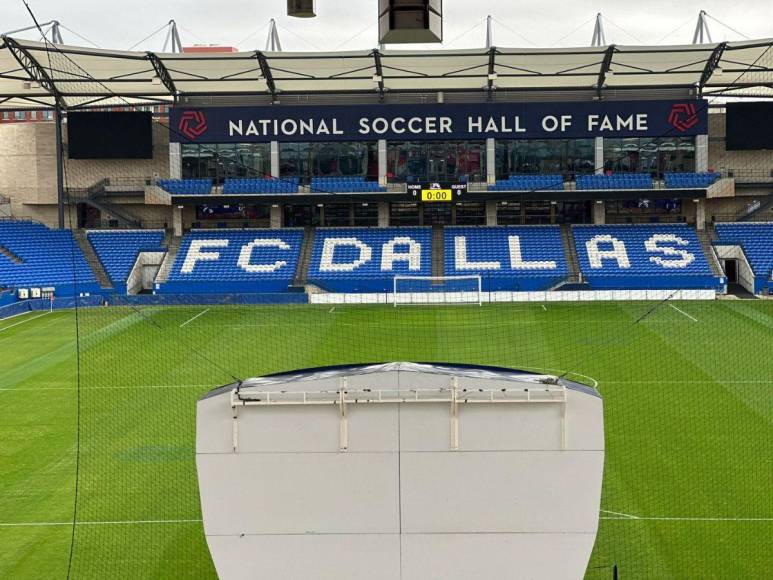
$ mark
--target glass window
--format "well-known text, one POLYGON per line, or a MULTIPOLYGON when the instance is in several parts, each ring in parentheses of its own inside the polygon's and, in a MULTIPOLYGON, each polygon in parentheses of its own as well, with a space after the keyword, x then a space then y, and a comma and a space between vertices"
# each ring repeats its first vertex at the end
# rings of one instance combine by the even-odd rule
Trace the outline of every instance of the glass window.
POLYGON ((387 152, 387 177, 390 182, 419 181, 486 181, 486 169, 485 165, 486 151, 484 141, 444 141, 442 142, 389 142, 387 152))
POLYGON ((525 218, 521 213, 521 202, 504 201, 497 204, 497 221, 498 225, 519 225, 523 223, 525 218))
POLYGON ((17 120, 24 120, 25 118, 25 112, 23 111, 15 111, 14 114, 14 118, 17 120))
POLYGON ((266 177, 270 175, 271 166, 270 159, 270 143, 251 143, 247 144, 182 144, 181 148, 182 166, 182 178, 211 178, 217 183, 221 183, 227 178, 252 177, 266 177))
POLYGON ((574 140, 560 139, 548 139, 546 140, 496 140, 496 173, 497 179, 503 179, 512 174, 526 174, 530 173, 553 174, 560 173, 570 178, 579 173, 594 173, 594 139, 578 139, 574 140))
POLYGON ((324 225, 334 227, 343 227, 352 225, 352 205, 347 203, 348 204, 325 204, 324 209, 324 225))
POLYGON ((468 202, 464 203, 460 202, 456 204, 456 225, 485 225, 485 204, 482 202, 468 202))
POLYGON ((303 183, 309 183, 312 177, 327 177, 360 176, 374 180, 378 178, 378 158, 376 142, 332 142, 328 143, 280 143, 280 175, 299 177, 303 183))
POLYGON ((354 205, 354 226, 378 226, 378 204, 374 203, 362 203, 354 205))
POLYGON ((664 172, 693 172, 695 168, 695 142, 694 137, 664 137, 660 138, 630 138, 620 139, 604 138, 604 171, 609 172, 642 172, 649 173, 656 177, 661 177, 664 172))
POLYGON ((395 226, 401 225, 412 226, 419 225, 419 211, 418 204, 414 203, 392 203, 390 206, 390 225, 395 226))

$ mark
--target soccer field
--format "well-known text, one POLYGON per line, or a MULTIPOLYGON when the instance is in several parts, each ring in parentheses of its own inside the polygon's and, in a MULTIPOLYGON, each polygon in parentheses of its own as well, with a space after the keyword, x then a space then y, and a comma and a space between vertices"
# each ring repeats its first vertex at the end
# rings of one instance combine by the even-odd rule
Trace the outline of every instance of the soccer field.
MULTIPOLYGON (((587 578, 612 578, 612 564, 617 564, 621 580, 661 578, 761 578, 769 576, 773 546, 773 301, 488 304, 481 307, 297 306, 117 307, 34 313, 0 321, 0 546, 0 579, 64 578, 93 579, 214 578, 203 534, 194 460, 195 402, 207 390, 239 378, 320 365, 402 360, 498 365, 560 374, 596 386, 604 398, 607 445, 600 530, 587 578)), ((233 489, 248 501, 250 490, 233 489)))

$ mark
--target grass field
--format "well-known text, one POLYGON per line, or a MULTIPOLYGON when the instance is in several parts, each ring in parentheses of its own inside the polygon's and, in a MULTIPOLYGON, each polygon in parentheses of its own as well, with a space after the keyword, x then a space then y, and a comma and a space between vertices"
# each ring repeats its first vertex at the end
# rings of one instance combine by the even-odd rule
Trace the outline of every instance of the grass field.
POLYGON ((773 301, 723 301, 715 302, 570 304, 513 304, 432 308, 273 306, 152 307, 138 312, 124 307, 85 309, 75 312, 32 313, 0 322, 0 579, 65 579, 72 535, 78 432, 80 428, 78 495, 71 577, 81 579, 214 578, 214 572, 203 537, 194 462, 195 400, 208 390, 237 378, 318 365, 396 360, 466 362, 579 373, 571 377, 597 385, 604 398, 607 448, 600 530, 587 578, 611 578, 611 563, 618 564, 621 580, 661 578, 770 578, 773 555, 773 301))

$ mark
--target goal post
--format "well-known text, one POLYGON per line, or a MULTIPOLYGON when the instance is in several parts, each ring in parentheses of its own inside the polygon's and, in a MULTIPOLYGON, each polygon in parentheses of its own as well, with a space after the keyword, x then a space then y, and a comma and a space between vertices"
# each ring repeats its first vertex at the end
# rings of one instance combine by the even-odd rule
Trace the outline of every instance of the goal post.
POLYGON ((393 279, 393 287, 392 298, 394 306, 405 305, 440 305, 465 304, 482 305, 482 283, 480 275, 432 276, 396 275, 393 279))

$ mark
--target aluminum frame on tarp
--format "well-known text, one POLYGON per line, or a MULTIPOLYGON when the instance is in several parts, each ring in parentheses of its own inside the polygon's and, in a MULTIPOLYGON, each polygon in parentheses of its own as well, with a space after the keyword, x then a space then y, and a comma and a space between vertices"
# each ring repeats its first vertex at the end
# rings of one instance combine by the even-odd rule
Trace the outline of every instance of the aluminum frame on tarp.
POLYGON ((232 53, 166 53, 110 50, 36 42, 4 36, 0 38, 0 109, 43 108, 52 107, 77 108, 174 103, 181 96, 293 95, 323 93, 346 94, 443 91, 491 93, 495 91, 571 91, 594 90, 601 96, 605 90, 690 88, 707 95, 762 96, 773 86, 773 39, 693 45, 657 46, 632 46, 612 45, 605 47, 542 49, 505 48, 421 51, 409 50, 367 50, 336 52, 267 52, 256 50, 232 53))

